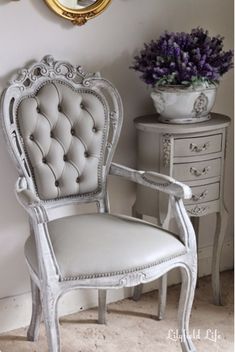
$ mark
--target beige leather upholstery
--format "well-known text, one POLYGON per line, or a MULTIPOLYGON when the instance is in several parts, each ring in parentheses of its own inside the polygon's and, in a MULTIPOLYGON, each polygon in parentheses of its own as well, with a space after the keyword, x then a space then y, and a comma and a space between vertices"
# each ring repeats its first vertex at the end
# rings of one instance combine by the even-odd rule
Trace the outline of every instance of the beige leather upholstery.
MULTIPOLYGON (((51 241, 60 271, 61 280, 72 280, 87 277, 93 277, 108 276, 120 273, 125 273, 139 269, 149 267, 169 259, 185 253, 185 247, 174 235, 146 222, 126 216, 117 216, 109 214, 86 214, 58 219, 48 223, 48 228, 51 241)), ((28 261, 33 270, 37 272, 36 252, 34 239, 31 235, 25 244, 25 254, 28 261)))
POLYGON ((98 94, 91 90, 83 88, 78 91, 63 82, 55 81, 48 81, 33 95, 24 97, 19 104, 17 110, 17 120, 22 138, 23 137, 25 150, 28 156, 37 192, 40 198, 45 200, 77 194, 81 194, 98 191, 101 186, 102 178, 101 171, 102 155, 107 131, 106 128, 108 117, 108 111, 105 103, 98 94))

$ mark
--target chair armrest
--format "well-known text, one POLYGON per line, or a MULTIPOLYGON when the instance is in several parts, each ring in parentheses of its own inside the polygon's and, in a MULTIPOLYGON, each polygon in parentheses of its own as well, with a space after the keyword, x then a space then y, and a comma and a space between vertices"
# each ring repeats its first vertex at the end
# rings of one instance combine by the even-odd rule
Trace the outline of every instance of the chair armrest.
POLYGON ((180 198, 187 199, 191 199, 192 193, 190 187, 168 176, 151 171, 141 171, 132 169, 115 163, 111 163, 110 174, 118 176, 123 177, 129 180, 137 183, 141 185, 146 186, 155 190, 161 191, 170 195, 180 198))
POLYGON ((41 203, 41 201, 27 186, 27 182, 25 178, 26 177, 19 177, 16 183, 15 187, 15 191, 16 197, 19 202, 29 214, 31 216, 36 219, 37 223, 44 223, 48 221, 47 213, 45 209, 41 203))

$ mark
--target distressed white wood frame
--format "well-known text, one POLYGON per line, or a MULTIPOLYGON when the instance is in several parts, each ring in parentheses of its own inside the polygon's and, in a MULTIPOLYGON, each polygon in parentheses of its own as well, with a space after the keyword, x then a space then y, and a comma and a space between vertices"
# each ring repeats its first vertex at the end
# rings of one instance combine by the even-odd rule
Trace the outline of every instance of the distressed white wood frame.
MULTIPOLYGON (((120 135, 123 112, 121 99, 117 91, 110 82, 102 78, 97 74, 86 73, 80 66, 75 67, 67 62, 56 61, 50 56, 45 56, 42 61, 19 71, 2 95, 1 106, 2 124, 8 147, 19 172, 19 178, 16 184, 16 195, 18 200, 28 213, 31 233, 35 236, 39 268, 39 275, 35 273, 28 264, 32 289, 32 316, 27 336, 29 341, 35 341, 38 337, 40 320, 43 313, 47 333, 49 352, 60 352, 60 341, 57 308, 59 298, 65 293, 73 289, 84 288, 97 288, 99 293, 99 323, 105 323, 106 299, 106 290, 134 286, 155 280, 175 268, 180 268, 182 275, 182 286, 178 313, 180 341, 183 352, 192 352, 196 351, 189 333, 189 319, 194 295, 197 273, 197 260, 195 234, 191 223, 184 206, 182 198, 191 198, 191 191, 189 187, 169 177, 153 172, 137 171, 111 162, 120 135), (180 238, 185 247, 185 253, 150 267, 138 270, 99 277, 83 278, 70 281, 62 281, 58 275, 56 259, 51 249, 47 228, 47 223, 53 218, 52 213, 54 209, 70 205, 95 202, 100 213, 109 212, 109 208, 106 183, 108 174, 119 176, 170 195, 173 212, 179 226, 180 238), (102 181, 103 187, 98 194, 80 195, 45 201, 41 200, 36 191, 29 163, 24 151, 23 144, 16 122, 16 107, 19 99, 30 94, 43 83, 55 79, 68 83, 76 89, 80 87, 88 87, 103 97, 109 104, 110 131, 106 145, 106 158, 103 166, 102 181)), ((160 292, 159 319, 164 308, 164 292, 160 292)))

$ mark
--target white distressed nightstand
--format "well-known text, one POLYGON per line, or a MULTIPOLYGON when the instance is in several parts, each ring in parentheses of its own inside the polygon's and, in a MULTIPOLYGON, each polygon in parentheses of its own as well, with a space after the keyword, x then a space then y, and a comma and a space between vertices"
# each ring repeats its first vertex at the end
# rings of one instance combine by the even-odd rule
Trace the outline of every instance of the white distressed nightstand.
MULTIPOLYGON (((226 229, 228 213, 224 205, 223 192, 224 168, 224 164, 226 149, 226 130, 230 123, 230 119, 226 116, 220 114, 212 113, 212 118, 208 121, 199 123, 179 125, 167 124, 158 122, 157 115, 151 115, 139 117, 135 119, 135 124, 137 131, 137 155, 138 169, 150 170, 160 172, 171 176, 189 185, 192 189, 193 197, 189 200, 185 201, 185 206, 194 226, 196 234, 198 235, 199 223, 200 217, 212 213, 217 213, 217 221, 216 232, 214 237, 212 267, 212 283, 214 303, 218 305, 221 304, 219 273, 220 263, 220 256, 226 229)), ((168 228, 171 217, 171 211, 169 199, 164 196, 160 193, 150 191, 141 186, 138 186, 136 199, 133 209, 133 215, 140 218, 144 215, 155 217, 162 226, 168 228)), ((140 294, 141 289, 135 291, 136 298, 140 294)))

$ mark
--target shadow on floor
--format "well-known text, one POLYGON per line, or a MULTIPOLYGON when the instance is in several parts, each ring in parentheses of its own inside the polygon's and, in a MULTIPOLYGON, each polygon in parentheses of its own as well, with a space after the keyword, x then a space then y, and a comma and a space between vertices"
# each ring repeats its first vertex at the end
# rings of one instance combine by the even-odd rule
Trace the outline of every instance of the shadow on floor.
POLYGON ((2 335, 4 336, 0 336, 0 341, 27 341, 27 337, 25 336, 9 335, 2 335))
POLYGON ((98 322, 98 320, 96 319, 88 319, 80 320, 65 318, 63 318, 59 320, 60 322, 60 324, 97 324, 98 322))
POLYGON ((158 316, 150 314, 139 312, 134 311, 120 310, 112 309, 108 309, 108 313, 112 313, 122 315, 135 316, 133 317, 144 318, 149 319, 158 320, 158 316))

